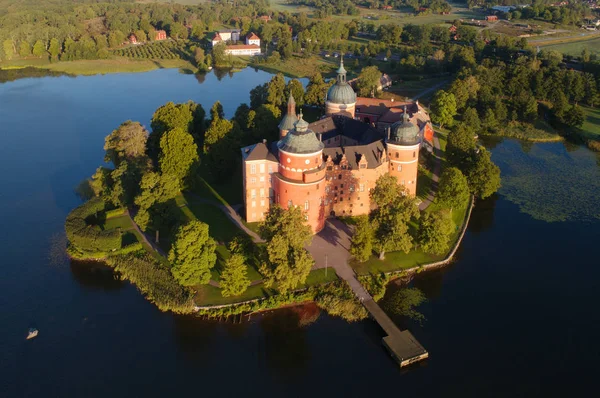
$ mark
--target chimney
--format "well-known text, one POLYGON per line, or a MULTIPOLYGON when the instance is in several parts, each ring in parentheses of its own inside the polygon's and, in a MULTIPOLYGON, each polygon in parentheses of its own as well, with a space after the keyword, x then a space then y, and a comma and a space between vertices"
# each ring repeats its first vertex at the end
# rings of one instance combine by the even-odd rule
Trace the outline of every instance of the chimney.
POLYGON ((265 139, 262 140, 263 144, 267 145, 265 144, 267 144, 267 140, 265 139))

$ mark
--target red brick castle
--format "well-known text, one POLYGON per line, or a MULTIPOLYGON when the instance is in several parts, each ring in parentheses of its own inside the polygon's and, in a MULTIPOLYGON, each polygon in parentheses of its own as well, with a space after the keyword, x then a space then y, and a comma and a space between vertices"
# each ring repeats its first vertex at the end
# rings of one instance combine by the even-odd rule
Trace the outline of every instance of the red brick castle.
POLYGON ((303 120, 302 113, 296 116, 294 99, 290 96, 286 113, 279 125, 280 135, 279 141, 272 143, 263 142, 242 148, 244 205, 247 222, 262 221, 271 204, 276 203, 283 207, 298 206, 303 209, 307 222, 315 233, 323 229, 326 217, 333 216, 367 214, 371 208, 369 193, 379 176, 388 173, 396 177, 412 196, 416 194, 419 151, 422 145, 431 145, 433 133, 428 114, 417 102, 402 103, 370 98, 358 98, 346 79, 346 71, 342 59, 336 83, 328 90, 326 101, 326 117, 310 124, 303 120))

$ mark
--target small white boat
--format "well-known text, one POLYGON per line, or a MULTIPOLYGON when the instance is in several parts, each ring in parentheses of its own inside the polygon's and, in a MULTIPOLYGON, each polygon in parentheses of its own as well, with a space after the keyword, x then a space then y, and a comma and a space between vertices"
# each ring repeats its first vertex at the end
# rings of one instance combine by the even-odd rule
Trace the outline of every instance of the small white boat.
POLYGON ((28 333, 27 340, 35 338, 38 334, 38 330, 34 328, 30 328, 28 333))

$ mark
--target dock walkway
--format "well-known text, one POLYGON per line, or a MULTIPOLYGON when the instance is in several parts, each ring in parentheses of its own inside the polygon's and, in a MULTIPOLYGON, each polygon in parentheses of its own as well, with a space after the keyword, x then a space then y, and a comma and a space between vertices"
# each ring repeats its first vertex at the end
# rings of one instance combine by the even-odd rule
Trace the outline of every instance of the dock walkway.
POLYGON ((409 331, 401 331, 373 299, 372 297, 357 279, 354 270, 348 265, 350 244, 350 232, 347 225, 338 220, 328 220, 324 230, 314 237, 312 244, 308 249, 316 260, 316 268, 322 268, 326 266, 334 269, 338 277, 346 281, 373 319, 377 322, 387 335, 382 339, 382 343, 401 367, 414 363, 427 358, 429 354, 409 331))

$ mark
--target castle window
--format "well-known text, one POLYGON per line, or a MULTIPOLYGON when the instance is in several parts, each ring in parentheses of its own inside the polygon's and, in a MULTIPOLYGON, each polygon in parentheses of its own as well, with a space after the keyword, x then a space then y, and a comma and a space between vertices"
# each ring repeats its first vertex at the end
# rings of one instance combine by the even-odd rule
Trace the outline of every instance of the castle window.
POLYGON ((268 166, 268 173, 272 173, 273 171, 272 165, 270 163, 268 166))
POLYGON ((342 179, 342 174, 339 174, 338 177, 338 179, 342 179))
POLYGON ((366 164, 361 164, 360 167, 362 169, 366 168, 366 164))
POLYGON ((316 189, 319 190, 320 184, 317 184, 316 189))
POLYGON ((309 201, 307 201, 309 200, 305 201, 304 208, 305 210, 309 210, 309 201))
POLYGON ((362 207, 365 205, 362 203, 359 205, 362 207))
POLYGON ((360 184, 359 187, 360 192, 363 192, 364 190, 364 184, 360 184))
POLYGON ((319 164, 319 158, 317 158, 319 157, 315 158, 315 164, 319 164))
POLYGON ((345 165, 343 165, 340 167, 344 170, 348 167, 345 165))
POLYGON ((256 201, 252 201, 251 204, 252 207, 256 207, 256 201))
POLYGON ((350 185, 349 190, 350 192, 354 192, 354 185, 350 185))
POLYGON ((343 189, 340 193, 340 195, 343 195, 344 193, 343 189))
POLYGON ((256 166, 255 164, 251 164, 250 168, 250 172, 251 174, 255 174, 256 172, 256 166))
POLYGON ((395 154, 396 159, 397 158, 399 158, 399 154, 397 151, 395 154))
POLYGON ((405 185, 405 180, 402 180, 401 183, 403 185, 405 185))
POLYGON ((265 206, 265 202, 266 201, 262 200, 260 202, 261 207, 264 207, 265 206))
POLYGON ((330 171, 334 168, 332 166, 328 166, 327 169, 329 171, 330 171))
POLYGON ((259 180, 261 181, 259 182, 264 182, 265 181, 265 177, 264 176, 260 176, 259 180))
POLYGON ((251 183, 254 184, 255 184, 257 180, 256 179, 255 177, 252 177, 250 180, 251 183))
POLYGON ((343 188, 344 188, 344 184, 341 184, 340 187, 343 188))
POLYGON ((344 200, 344 198, 342 197, 340 197, 340 202, 344 200))
POLYGON ((254 199, 256 198, 256 191, 257 190, 253 189, 251 191, 251 198, 254 199))
POLYGON ((290 208, 294 205, 293 204, 292 200, 288 200, 288 208, 290 208))
POLYGON ((264 196, 264 188, 261 188, 260 191, 260 197, 263 198, 264 196))
POLYGON ((308 219, 308 215, 305 215, 304 217, 305 221, 308 221, 309 217, 308 219))
POLYGON ((268 178, 268 182, 271 183, 272 183, 272 178, 270 175, 268 178))
POLYGON ((326 186, 325 191, 327 193, 331 192, 330 191, 330 187, 328 186, 326 186))
POLYGON ((413 158, 417 157, 416 156, 416 151, 414 151, 413 154, 413 158))
POLYGON ((260 164, 260 173, 265 173, 265 164, 260 164))
POLYGON ((397 169, 398 171, 402 171, 402 165, 398 165, 397 169))
POLYGON ((338 185, 334 186, 334 190, 338 190, 338 186, 336 186, 338 185))

